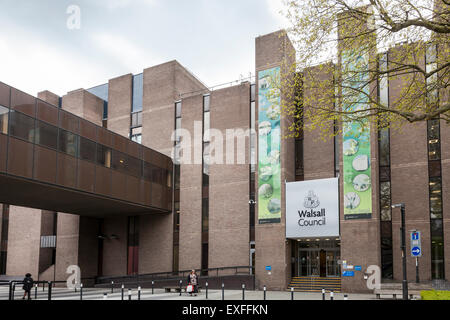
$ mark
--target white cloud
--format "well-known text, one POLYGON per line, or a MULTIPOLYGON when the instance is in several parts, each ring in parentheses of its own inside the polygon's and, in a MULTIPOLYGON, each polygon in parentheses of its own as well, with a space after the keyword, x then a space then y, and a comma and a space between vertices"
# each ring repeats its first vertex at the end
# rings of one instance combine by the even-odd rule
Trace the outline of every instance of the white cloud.
POLYGON ((283 0, 266 0, 266 4, 269 12, 275 19, 279 25, 280 28, 287 28, 290 24, 289 20, 286 18, 285 13, 285 4, 284 6, 283 0))
POLYGON ((99 3, 99 4, 104 5, 106 5, 107 8, 111 10, 119 9, 127 7, 131 5, 143 5, 152 6, 156 4, 156 0, 104 0, 99 3))
MULTIPOLYGON (((2 59, 0 59, 1 81, 6 83, 30 94, 36 96, 38 92, 45 90, 49 90, 59 95, 63 95, 69 91, 80 88, 84 88, 91 83, 94 85, 104 80, 106 70, 78 53, 73 52, 68 48, 58 47, 56 43, 52 43, 45 39, 37 37, 29 32, 24 32, 17 26, 14 26, 15 34, 5 33, 0 34, 0 51, 2 54, 2 59)), ((12 30, 10 27, 3 30, 12 30)))
POLYGON ((95 33, 90 36, 93 43, 98 49, 102 51, 104 55, 108 56, 115 60, 117 64, 121 65, 128 72, 140 72, 145 68, 164 62, 163 60, 158 58, 151 54, 145 49, 138 46, 121 36, 105 33, 95 33))

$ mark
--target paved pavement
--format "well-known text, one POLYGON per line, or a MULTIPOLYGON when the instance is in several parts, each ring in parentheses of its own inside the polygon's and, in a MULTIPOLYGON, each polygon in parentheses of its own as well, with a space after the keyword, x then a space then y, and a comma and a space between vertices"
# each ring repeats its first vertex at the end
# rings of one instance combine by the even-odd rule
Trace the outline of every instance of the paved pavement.
MULTIPOLYGON (((167 293, 162 289, 155 289, 153 295, 150 289, 145 289, 141 291, 141 300, 206 300, 206 295, 204 289, 197 297, 184 293, 181 295, 178 293, 167 293)), ((111 294, 111 289, 101 289, 83 288, 83 300, 104 300, 104 293, 107 293, 107 300, 121 300, 121 289, 114 289, 114 293, 111 294)), ((52 300, 80 300, 80 292, 74 292, 74 290, 69 290, 65 288, 53 288, 52 293, 52 300)), ((266 300, 291 300, 291 293, 287 291, 266 291, 266 300)), ((294 292, 294 300, 322 300, 322 293, 314 293, 294 292)), ((242 290, 225 290, 225 300, 242 300, 242 290)), ((264 295, 263 291, 245 291, 245 300, 263 300, 264 295)), ((348 300, 374 300, 376 295, 370 294, 348 294, 348 300)), ((208 290, 208 300, 222 300, 222 290, 208 290)), ((0 300, 8 300, 9 290, 8 286, 0 286, 0 300)), ((48 295, 47 287, 44 292, 40 286, 37 292, 37 300, 48 300, 48 295)), ((20 287, 15 293, 15 300, 22 300, 23 291, 20 287)), ((334 293, 334 300, 344 300, 344 293, 334 293)), ((138 298, 136 289, 132 291, 132 300, 137 300, 138 298)), ((126 288, 124 298, 128 301, 128 291, 126 288)), ((32 293, 32 300, 36 296, 33 288, 32 293)), ((330 300, 330 294, 328 292, 325 299, 330 300)))

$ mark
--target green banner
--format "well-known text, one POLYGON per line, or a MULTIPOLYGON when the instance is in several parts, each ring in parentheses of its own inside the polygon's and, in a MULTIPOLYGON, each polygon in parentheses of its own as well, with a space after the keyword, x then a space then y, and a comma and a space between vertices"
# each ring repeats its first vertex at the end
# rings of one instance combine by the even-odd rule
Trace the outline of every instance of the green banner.
POLYGON ((281 165, 280 161, 281 141, 281 132, 280 123, 281 115, 280 76, 280 67, 276 67, 258 73, 258 100, 259 104, 258 113, 259 130, 258 143, 258 218, 259 224, 276 223, 281 223, 281 165))
MULTIPOLYGON (((370 124, 369 120, 365 119, 364 120, 344 123, 343 128, 343 173, 344 195, 344 216, 346 220, 355 219, 366 219, 371 218, 372 212, 371 154, 370 128, 370 124)), ((350 111, 363 110, 368 108, 368 100, 369 88, 368 84, 369 74, 364 70, 368 70, 368 56, 355 56, 349 51, 344 51, 342 58, 347 73, 343 75, 344 80, 342 90, 343 101, 342 106, 344 111, 350 111), (354 88, 363 91, 356 95, 353 89, 354 88)))

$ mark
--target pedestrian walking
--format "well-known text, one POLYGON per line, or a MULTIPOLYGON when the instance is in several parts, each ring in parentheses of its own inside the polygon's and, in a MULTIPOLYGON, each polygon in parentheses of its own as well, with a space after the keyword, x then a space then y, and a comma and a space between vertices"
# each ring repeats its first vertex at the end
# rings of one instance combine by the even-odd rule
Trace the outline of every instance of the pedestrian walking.
POLYGON ((26 295, 28 295, 28 300, 31 300, 31 290, 33 287, 34 281, 31 274, 29 273, 27 273, 23 281, 23 285, 24 295, 22 299, 25 300, 26 295))

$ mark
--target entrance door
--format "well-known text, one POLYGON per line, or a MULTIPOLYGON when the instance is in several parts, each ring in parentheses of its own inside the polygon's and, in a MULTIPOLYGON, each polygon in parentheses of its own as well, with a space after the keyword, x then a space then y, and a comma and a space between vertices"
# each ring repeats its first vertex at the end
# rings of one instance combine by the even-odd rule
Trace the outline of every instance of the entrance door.
POLYGON ((327 263, 326 256, 327 258, 326 252, 325 250, 321 250, 320 253, 320 262, 319 260, 320 266, 320 277, 325 277, 327 276, 327 272, 326 267, 327 269, 327 263))
POLYGON ((340 259, 340 247, 338 241, 326 241, 314 242, 311 241, 299 242, 298 249, 298 276, 303 277, 340 277, 340 267, 338 263, 340 259))
POLYGON ((336 277, 340 276, 338 260, 340 259, 339 252, 338 250, 327 250, 326 253, 326 276, 329 277, 336 277))

